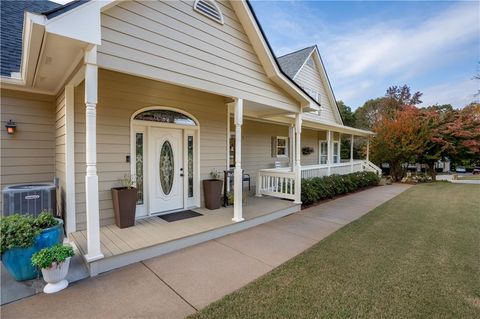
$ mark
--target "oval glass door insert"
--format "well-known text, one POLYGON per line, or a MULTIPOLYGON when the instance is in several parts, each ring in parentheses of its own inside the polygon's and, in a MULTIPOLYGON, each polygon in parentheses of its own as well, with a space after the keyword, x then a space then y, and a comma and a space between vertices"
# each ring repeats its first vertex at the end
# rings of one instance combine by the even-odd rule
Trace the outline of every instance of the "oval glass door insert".
POLYGON ((174 159, 173 150, 171 145, 169 141, 165 141, 162 146, 160 153, 159 168, 159 175, 161 187, 165 195, 169 195, 173 187, 174 175, 174 159))

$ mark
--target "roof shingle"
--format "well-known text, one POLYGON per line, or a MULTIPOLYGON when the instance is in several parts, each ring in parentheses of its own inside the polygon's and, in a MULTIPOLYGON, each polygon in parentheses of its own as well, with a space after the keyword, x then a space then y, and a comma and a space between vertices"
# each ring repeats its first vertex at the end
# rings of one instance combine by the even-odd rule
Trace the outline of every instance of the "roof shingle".
POLYGON ((285 55, 277 58, 278 63, 283 71, 292 81, 294 77, 298 71, 302 66, 308 57, 315 48, 315 46, 312 46, 305 48, 285 55))

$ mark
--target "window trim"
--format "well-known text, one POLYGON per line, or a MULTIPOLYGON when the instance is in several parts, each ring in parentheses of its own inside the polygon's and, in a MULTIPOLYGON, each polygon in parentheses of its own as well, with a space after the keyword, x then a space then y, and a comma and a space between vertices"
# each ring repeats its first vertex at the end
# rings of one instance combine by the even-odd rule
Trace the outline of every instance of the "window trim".
POLYGON ((276 158, 288 158, 289 156, 289 137, 281 136, 275 136, 275 143, 274 148, 275 146, 275 151, 274 153, 276 158), (279 147, 285 149, 285 154, 278 154, 279 147), (278 140, 284 140, 285 142, 285 146, 279 146, 278 140))

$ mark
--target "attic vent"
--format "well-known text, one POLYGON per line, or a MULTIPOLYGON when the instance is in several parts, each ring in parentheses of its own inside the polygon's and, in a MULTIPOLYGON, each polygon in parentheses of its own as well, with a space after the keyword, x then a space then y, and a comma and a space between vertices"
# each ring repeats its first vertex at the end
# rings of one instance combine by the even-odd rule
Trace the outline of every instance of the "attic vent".
POLYGON ((221 24, 224 24, 224 21, 222 13, 220 9, 214 0, 196 0, 194 3, 194 10, 221 24))

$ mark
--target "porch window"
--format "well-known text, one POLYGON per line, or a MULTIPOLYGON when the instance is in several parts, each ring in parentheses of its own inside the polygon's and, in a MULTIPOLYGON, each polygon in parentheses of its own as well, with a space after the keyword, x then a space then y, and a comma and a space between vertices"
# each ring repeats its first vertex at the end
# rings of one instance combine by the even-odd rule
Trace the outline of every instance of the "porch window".
POLYGON ((136 133, 135 160, 136 158, 135 165, 135 169, 137 192, 137 205, 142 205, 144 202, 143 179, 143 133, 136 133))
POLYGON ((272 156, 275 157, 288 157, 288 145, 289 137, 277 136, 276 137, 272 137, 272 156))
POLYGON ((136 120, 151 121, 158 122, 175 124, 191 126, 196 126, 196 122, 191 118, 184 114, 175 111, 167 110, 148 110, 138 114, 133 118, 136 120))
POLYGON ((333 164, 340 163, 339 152, 339 142, 333 142, 333 164))
POLYGON ((328 154, 328 145, 326 141, 321 141, 320 144, 320 164, 327 164, 328 154))

